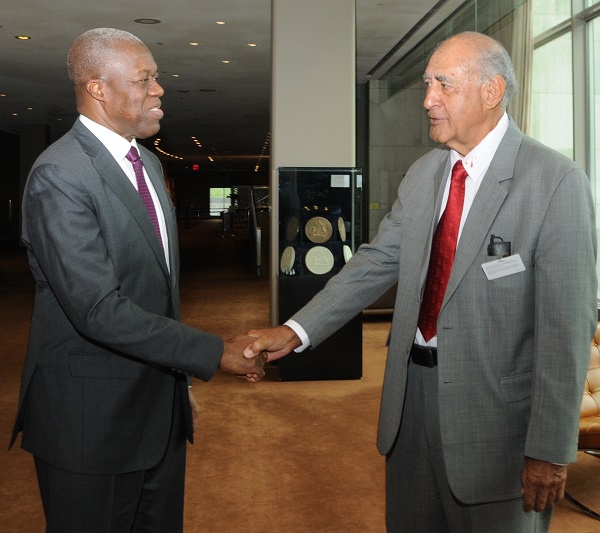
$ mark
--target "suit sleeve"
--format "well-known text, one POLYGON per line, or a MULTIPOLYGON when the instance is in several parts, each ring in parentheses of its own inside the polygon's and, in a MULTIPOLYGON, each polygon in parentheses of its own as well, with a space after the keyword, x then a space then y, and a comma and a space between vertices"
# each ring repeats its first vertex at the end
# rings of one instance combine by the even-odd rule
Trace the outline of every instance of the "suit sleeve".
POLYGON ((544 218, 534 260, 535 284, 535 333, 532 392, 532 408, 524 455, 556 463, 567 463, 575 460, 579 422, 579 415, 584 379, 589 360, 590 346, 597 323, 596 299, 597 289, 595 266, 597 244, 594 209, 588 179, 581 170, 575 169, 565 175, 556 188, 544 218))
POLYGON ((400 201, 397 200, 391 211, 380 224, 377 235, 371 243, 363 244, 352 258, 337 275, 332 278, 323 289, 308 304, 291 318, 304 328, 313 347, 318 345, 378 298, 398 281, 399 231, 400 222, 399 215, 401 208, 400 201))

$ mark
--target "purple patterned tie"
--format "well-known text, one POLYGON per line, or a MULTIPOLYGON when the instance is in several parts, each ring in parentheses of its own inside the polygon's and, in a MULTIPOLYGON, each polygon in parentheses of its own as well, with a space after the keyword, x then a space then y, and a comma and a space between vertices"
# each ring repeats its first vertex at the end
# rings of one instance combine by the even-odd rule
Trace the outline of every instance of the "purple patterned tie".
POLYGON ((138 192, 141 198, 144 203, 152 221, 156 233, 162 246, 162 242, 157 215, 154 204, 143 173, 143 163, 136 148, 132 146, 129 152, 127 153, 126 158, 132 163, 137 182, 138 192))

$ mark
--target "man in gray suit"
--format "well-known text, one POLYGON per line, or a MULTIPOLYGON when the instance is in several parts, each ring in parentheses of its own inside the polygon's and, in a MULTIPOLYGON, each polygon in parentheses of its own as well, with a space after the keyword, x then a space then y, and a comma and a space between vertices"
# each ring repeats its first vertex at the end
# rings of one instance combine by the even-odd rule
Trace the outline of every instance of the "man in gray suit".
POLYGON ((179 259, 175 211, 166 189, 159 159, 135 141, 158 133, 162 113, 160 98, 163 94, 152 54, 140 40, 125 31, 95 28, 77 38, 68 53, 68 68, 80 116, 69 133, 49 147, 34 163, 25 189, 23 205, 23 239, 37 287, 27 356, 23 370, 19 409, 10 445, 22 429, 22 446, 34 455, 48 532, 74 533, 150 531, 160 533, 182 531, 186 438, 191 440, 198 407, 188 387, 192 375, 206 381, 220 368, 256 381, 264 375, 262 358, 247 360, 241 353, 251 340, 243 335, 227 341, 179 322, 179 259))
POLYGON ((270 361, 302 346, 316 346, 394 284, 398 284, 381 405, 378 448, 386 457, 387 528, 399 532, 534 532, 548 529, 554 503, 564 495, 566 464, 576 459, 579 411, 591 340, 597 323, 595 259, 596 251, 595 217, 588 178, 573 162, 522 134, 504 110, 517 85, 510 59, 501 44, 483 35, 469 31, 447 39, 432 54, 424 76, 431 137, 442 144, 412 165, 399 187, 398 197, 371 244, 363 245, 339 274, 285 325, 269 330, 253 330, 247 334, 261 337, 246 350, 248 357, 267 350, 270 361), (449 253, 450 276, 430 325, 424 319, 442 278, 430 256, 445 248, 432 245, 451 196, 450 175, 455 163, 465 169, 457 226, 459 241, 449 253))

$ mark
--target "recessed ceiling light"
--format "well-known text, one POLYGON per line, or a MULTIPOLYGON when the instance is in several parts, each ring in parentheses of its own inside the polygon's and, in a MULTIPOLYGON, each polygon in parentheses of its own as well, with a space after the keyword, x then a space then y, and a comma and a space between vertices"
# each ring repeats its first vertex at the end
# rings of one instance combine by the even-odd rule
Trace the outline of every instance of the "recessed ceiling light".
POLYGON ((5 93, 0 93, 0 97, 4 97, 7 96, 5 93))
POLYGON ((19 40, 30 40, 31 38, 30 36, 24 35, 18 35, 14 37, 19 40))
POLYGON ((222 60, 222 63, 227 64, 231 63, 230 62, 230 60, 222 60))
POLYGON ((224 25, 227 23, 223 21, 216 21, 216 24, 219 25, 224 25))
POLYGON ((197 46, 200 44, 197 42, 190 42, 189 44, 192 46, 197 46))
POLYGON ((140 19, 135 19, 134 22, 141 24, 157 24, 161 23, 161 21, 157 19, 149 18, 138 18, 140 19))
POLYGON ((255 43, 248 43, 248 46, 251 47, 257 47, 257 44, 255 43))
POLYGON ((178 78, 179 76, 179 74, 172 74, 172 77, 178 78))

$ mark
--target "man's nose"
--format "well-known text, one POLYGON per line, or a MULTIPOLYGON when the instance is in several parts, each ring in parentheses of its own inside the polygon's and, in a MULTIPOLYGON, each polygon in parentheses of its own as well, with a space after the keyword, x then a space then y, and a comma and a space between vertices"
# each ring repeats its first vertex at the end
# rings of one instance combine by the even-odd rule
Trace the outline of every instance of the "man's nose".
POLYGON ((161 97, 160 96, 164 95, 164 90, 157 79, 152 78, 151 81, 150 92, 154 95, 161 97))
POLYGON ((435 89, 433 85, 427 87, 425 97, 423 103, 424 107, 428 111, 439 102, 439 92, 435 89))

